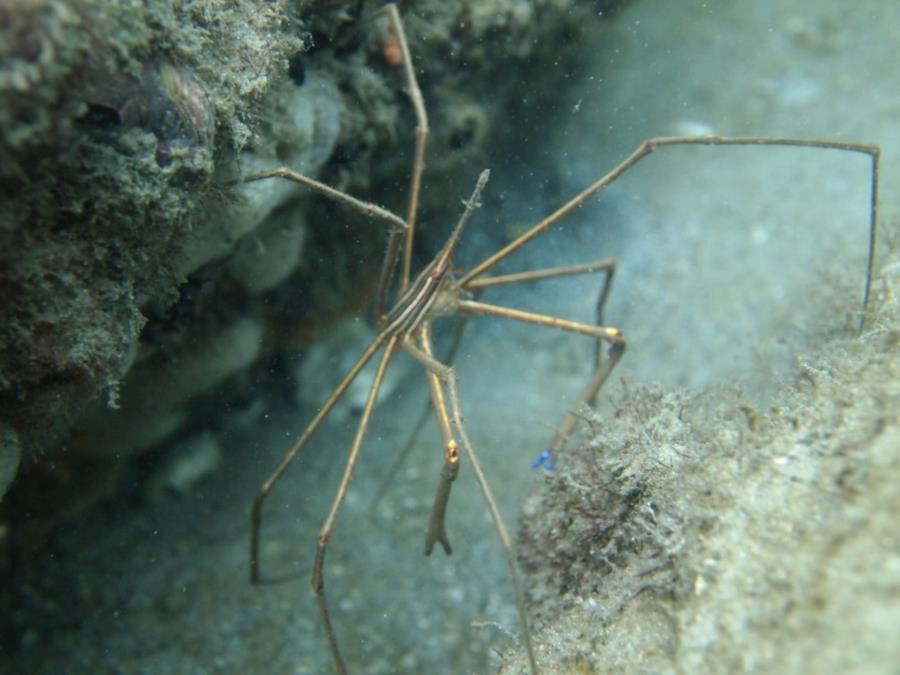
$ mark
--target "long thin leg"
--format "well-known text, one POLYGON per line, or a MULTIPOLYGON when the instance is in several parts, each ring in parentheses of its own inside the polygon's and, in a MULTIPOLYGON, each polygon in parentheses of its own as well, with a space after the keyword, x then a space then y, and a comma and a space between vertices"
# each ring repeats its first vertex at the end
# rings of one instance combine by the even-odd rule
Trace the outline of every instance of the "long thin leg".
POLYGON ((390 238, 378 290, 376 309, 378 317, 383 312, 389 287, 394 273, 401 243, 403 247, 403 258, 400 287, 401 293, 408 287, 411 274, 412 250, 415 234, 422 180, 425 164, 425 153, 429 131, 428 119, 423 97, 418 84, 402 20, 395 4, 390 2, 382 9, 387 15, 400 47, 408 94, 414 110, 417 121, 415 146, 408 207, 405 233, 395 229, 390 238))
POLYGON ((417 120, 415 152, 407 220, 409 226, 406 232, 402 274, 402 290, 410 283, 412 252, 421 187, 421 183, 425 162, 425 152, 429 130, 427 115, 423 97, 417 81, 403 24, 395 4, 391 3, 385 8, 392 23, 401 48, 405 76, 408 89, 407 93, 411 100, 417 120))
MULTIPOLYGON (((595 305, 595 325, 601 326, 605 323, 603 318, 606 304, 610 295, 616 264, 614 258, 610 257, 577 265, 556 267, 497 276, 481 277, 469 281, 463 290, 472 290, 479 291, 487 287, 545 280, 554 278, 600 272, 604 273, 603 283, 595 305)), ((595 353, 595 370, 599 368, 602 357, 601 343, 598 342, 598 347, 595 353)))
POLYGON ((251 584, 284 582, 282 577, 264 580, 260 571, 259 550, 262 510, 264 501, 312 435, 331 411, 353 381, 373 356, 389 337, 389 333, 385 331, 377 336, 338 385, 302 433, 296 440, 273 472, 260 487, 253 504, 251 514, 250 578, 251 584))
POLYGON ((451 370, 447 382, 454 422, 466 453, 471 461, 478 485, 487 504, 503 547, 515 595, 521 630, 529 662, 529 668, 532 675, 537 675, 538 671, 526 611, 524 594, 519 579, 513 544, 479 459, 464 427, 455 373, 451 370))
POLYGON ((605 326, 597 326, 546 315, 471 300, 459 299, 455 306, 461 311, 472 314, 501 317, 553 328, 604 339, 612 343, 622 341, 622 334, 620 328, 605 326))
POLYGON ((611 344, 606 359, 598 362, 593 375, 587 385, 579 396, 575 405, 570 407, 552 439, 550 446, 550 454, 556 454, 563 449, 576 425, 578 420, 577 410, 582 405, 594 405, 598 393, 624 354, 627 343, 622 339, 611 344))
POLYGON ((387 367, 393 355, 399 339, 397 335, 392 335, 388 341, 374 378, 340 482, 329 512, 323 524, 319 534, 311 584, 317 598, 321 615, 337 670, 342 674, 347 673, 330 616, 324 584, 324 567, 326 550, 339 512, 347 493, 377 398, 387 367))
MULTIPOLYGON (((425 556, 430 555, 435 543, 440 543, 448 556, 453 552, 447 536, 445 526, 446 512, 452 486, 457 477, 459 469, 459 459, 458 446, 452 434, 450 417, 447 412, 446 402, 440 376, 426 367, 433 406, 444 443, 444 463, 434 500, 425 539, 425 556)), ((430 326, 430 322, 424 321, 418 329, 418 341, 424 354, 434 360, 430 326)))
MULTIPOLYGON (((547 268, 503 275, 481 277, 473 279, 465 284, 464 290, 475 290, 495 286, 526 282, 538 281, 565 276, 571 276, 604 271, 611 277, 615 267, 615 258, 609 257, 585 263, 576 265, 547 268)), ((611 283, 607 281, 605 285, 611 283)))
POLYGON ((415 331, 415 339, 409 337, 402 344, 403 349, 424 365, 430 391, 432 404, 444 444, 444 462, 426 530, 424 551, 426 556, 430 556, 435 543, 440 543, 447 556, 453 553, 446 532, 446 513, 452 487, 458 475, 459 467, 459 458, 458 445, 452 434, 450 417, 447 412, 446 400, 442 386, 441 374, 448 368, 435 359, 431 342, 430 322, 424 320, 415 331), (422 346, 416 346, 416 340, 422 346))
POLYGON ((375 204, 361 200, 321 182, 299 173, 287 167, 280 167, 245 176, 242 180, 243 184, 276 177, 292 181, 304 186, 330 199, 355 210, 368 217, 378 218, 386 221, 402 232, 407 231, 407 223, 400 217, 388 210, 375 204))
POLYGON ((607 358, 597 363, 594 374, 578 399, 577 404, 569 409, 553 439, 550 450, 554 454, 563 448, 577 422, 577 409, 581 403, 592 403, 600 389, 623 356, 626 346, 625 340, 618 328, 599 325, 591 325, 536 313, 468 300, 461 300, 456 303, 460 311, 475 314, 499 317, 591 336, 610 343, 607 358))
MULTIPOLYGON (((384 498, 394 479, 399 473, 400 469, 405 463, 410 453, 415 446, 433 408, 432 400, 430 399, 425 402, 419 415, 407 440, 392 462, 389 468, 385 473, 385 477, 380 484, 370 508, 370 512, 374 514, 380 501, 384 498)), ((467 322, 467 317, 462 317, 455 325, 452 343, 442 361, 452 366, 459 348, 461 344, 467 322)))
POLYGON ((802 139, 783 137, 726 137, 710 135, 706 136, 662 137, 646 139, 625 159, 609 172, 539 222, 529 230, 473 268, 458 281, 464 287, 534 238, 584 204, 588 199, 614 182, 642 159, 661 147, 681 145, 734 146, 779 146, 827 149, 865 154, 871 158, 872 166, 869 217, 869 244, 867 269, 860 326, 863 330, 873 273, 875 245, 877 234, 880 149, 873 145, 813 139, 802 139))
MULTIPOLYGON (((429 372, 440 378, 447 388, 452 416, 452 420, 464 448, 471 461, 478 485, 487 504, 505 555, 515 596, 520 625, 529 661, 530 672, 534 675, 538 673, 526 611, 523 591, 519 580, 517 564, 512 541, 476 452, 465 430, 456 380, 456 375, 453 369, 439 362, 423 350, 406 341, 402 347, 427 368, 429 372)), ((426 330, 424 337, 429 338, 426 330)))
POLYGON ((378 205, 360 200, 335 188, 285 167, 281 167, 245 176, 242 182, 252 182, 269 178, 282 178, 302 185, 336 202, 359 212, 366 216, 381 219, 391 224, 388 247, 382 266, 376 299, 375 320, 376 324, 382 323, 386 297, 396 265, 399 245, 404 235, 409 229, 407 223, 397 215, 378 205))
MULTIPOLYGON (((393 226, 390 231, 389 240, 380 275, 376 298, 375 323, 382 323, 387 295, 396 266, 399 249, 402 239, 406 234, 407 250, 411 250, 412 241, 410 236, 414 227, 387 209, 372 203, 363 201, 286 167, 280 167, 246 176, 242 181, 246 183, 276 177, 298 183, 335 201, 357 211, 366 216, 384 220, 393 226)), ((407 287, 408 283, 401 286, 407 287)))

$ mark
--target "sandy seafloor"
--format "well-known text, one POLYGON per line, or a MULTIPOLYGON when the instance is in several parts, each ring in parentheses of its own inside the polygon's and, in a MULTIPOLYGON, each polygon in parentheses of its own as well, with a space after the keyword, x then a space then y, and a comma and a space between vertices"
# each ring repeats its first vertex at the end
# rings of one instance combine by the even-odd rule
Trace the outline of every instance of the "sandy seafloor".
MULTIPOLYGON (((507 272, 616 255, 619 269, 607 317, 628 337, 628 354, 600 402, 615 396, 622 383, 701 388, 742 380, 750 397, 765 404, 798 355, 852 329, 862 297, 867 241, 868 159, 846 153, 772 148, 673 148, 654 155, 562 226, 508 261, 507 272)), ((586 53, 588 76, 574 88, 560 71, 561 98, 555 110, 534 110, 526 99, 509 117, 522 127, 523 142, 545 148, 546 164, 521 166, 507 153, 486 161, 493 172, 483 206, 470 225, 458 262, 466 268, 523 225, 534 221, 612 167, 646 136, 686 133, 789 135, 878 143, 884 151, 881 206, 885 223, 897 216, 897 153, 900 142, 900 76, 894 47, 900 43, 900 4, 881 0, 782 0, 658 3, 636 0, 597 34, 596 47, 586 53)), ((184 496, 124 511, 116 521, 98 513, 62 538, 63 554, 40 561, 58 595, 42 599, 53 622, 37 622, 18 661, 0 660, 0 671, 14 673, 320 673, 333 668, 307 579, 317 536, 353 430, 328 423, 267 504, 264 553, 269 568, 301 572, 298 581, 259 589, 247 584, 249 508, 258 485, 311 415, 309 410, 268 409, 252 422, 242 419, 224 440, 227 458, 220 469, 184 496)), ((402 378, 390 399, 380 406, 328 555, 327 583, 337 628, 352 673, 489 673, 519 632, 503 556, 469 468, 464 466, 453 496, 448 526, 455 553, 422 557, 422 534, 442 458, 439 437, 430 425, 374 514, 370 502, 428 393, 423 380, 401 356, 402 378)), ((539 475, 531 466, 589 371, 590 342, 546 330, 483 319, 472 322, 457 363, 467 423, 512 530, 523 498, 535 487, 539 475)), ((488 293, 484 300, 589 321, 597 279, 570 279, 488 293)), ((448 199, 454 212, 470 185, 448 199)))

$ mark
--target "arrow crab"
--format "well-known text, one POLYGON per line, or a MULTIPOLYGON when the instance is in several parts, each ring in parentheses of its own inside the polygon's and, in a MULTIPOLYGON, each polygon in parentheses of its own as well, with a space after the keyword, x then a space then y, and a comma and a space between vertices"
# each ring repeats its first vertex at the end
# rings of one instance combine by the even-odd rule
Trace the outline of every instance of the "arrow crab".
POLYGON ((476 211, 490 175, 487 169, 480 174, 445 244, 424 268, 413 274, 413 250, 429 132, 425 103, 418 85, 400 15, 394 3, 381 9, 388 18, 392 40, 386 62, 403 69, 407 90, 417 121, 412 171, 405 218, 283 166, 244 177, 244 181, 283 180, 295 182, 347 208, 388 224, 390 232, 376 297, 376 335, 260 487, 251 511, 250 578, 253 584, 277 581, 263 574, 259 551, 265 500, 363 369, 380 353, 372 385, 360 416, 339 485, 318 535, 311 583, 336 669, 343 674, 348 670, 326 592, 326 554, 370 425, 378 394, 391 360, 401 350, 412 356, 423 367, 443 444, 444 464, 438 480, 424 543, 426 556, 438 545, 449 555, 452 549, 444 524, 452 488, 462 461, 470 463, 504 551, 516 600, 522 638, 531 672, 539 672, 512 541, 465 425, 455 369, 435 355, 431 323, 447 315, 490 316, 587 336, 596 340, 597 348, 593 373, 555 432, 541 463, 552 465, 553 459, 565 446, 576 425, 578 406, 591 403, 625 353, 626 341, 621 329, 603 324, 603 313, 615 271, 615 260, 608 258, 511 274, 490 274, 496 265, 557 224, 652 153, 673 146, 788 146, 862 153, 872 160, 869 257, 863 305, 868 301, 876 229, 879 149, 865 144, 784 137, 727 137, 714 135, 647 138, 620 163, 509 243, 470 269, 458 274, 452 262, 465 228, 476 211), (599 274, 600 286, 593 322, 581 322, 479 301, 480 293, 491 286, 530 283, 563 276, 599 274))

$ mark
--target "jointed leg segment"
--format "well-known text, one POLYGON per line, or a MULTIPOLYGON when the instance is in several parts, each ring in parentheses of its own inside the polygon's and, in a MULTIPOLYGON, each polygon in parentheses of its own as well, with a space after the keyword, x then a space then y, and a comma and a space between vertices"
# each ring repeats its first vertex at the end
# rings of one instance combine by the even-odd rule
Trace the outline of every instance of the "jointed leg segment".
POLYGON ((328 640, 336 666, 341 674, 346 671, 330 616, 324 585, 324 561, 328 543, 341 507, 345 498, 371 418, 372 412, 388 365, 396 349, 399 337, 393 335, 388 341, 374 378, 357 430, 344 471, 327 517, 319 533, 311 584, 317 598, 328 640))
MULTIPOLYGON (((452 368, 433 359, 429 325, 426 321, 420 328, 418 334, 421 350, 410 342, 403 344, 404 349, 426 367, 430 376, 439 380, 447 389, 451 413, 450 418, 461 441, 461 445, 470 459, 477 481, 490 512, 507 561, 531 672, 538 673, 525 609, 524 594, 519 580, 516 560, 511 539, 477 455, 464 427, 456 376, 452 368)), ((447 456, 438 489, 426 539, 426 555, 436 541, 441 541, 446 553, 450 554, 449 543, 442 542, 441 535, 445 540, 443 520, 450 488, 458 470, 458 466, 447 470, 447 463, 458 464, 457 443, 451 439, 447 446, 447 456)), ((440 419, 448 420, 444 398, 442 394, 433 400, 440 419)))
MULTIPOLYGON (((520 310, 467 300, 459 300, 459 311, 474 314, 494 316, 594 337, 598 340, 598 347, 594 373, 574 406, 570 407, 551 443, 550 449, 551 453, 558 453, 566 443, 577 422, 577 409, 582 404, 591 404, 602 386, 623 356, 626 346, 625 340, 619 328, 587 324, 520 310), (605 359, 601 359, 599 344, 607 341, 610 345, 605 359)), ((608 284, 604 284, 597 307, 598 319, 602 316, 603 305, 608 291, 608 284)))
POLYGON ((869 239, 868 259, 863 301, 863 310, 860 322, 860 332, 864 325, 873 272, 875 244, 877 238, 879 173, 880 169, 880 148, 874 145, 816 139, 802 139, 787 137, 749 137, 743 136, 729 137, 709 135, 703 136, 654 137, 644 140, 636 149, 614 168, 536 224, 531 229, 466 273, 458 282, 461 287, 468 288, 472 282, 550 227, 565 218, 596 194, 612 184, 641 160, 660 148, 679 145, 684 146, 774 146, 822 149, 863 154, 871 159, 872 170, 870 188, 869 239))
POLYGON ((452 375, 450 368, 443 365, 434 358, 431 340, 430 322, 424 322, 417 331, 417 339, 422 348, 417 348, 411 339, 404 344, 404 348, 425 366, 433 406, 441 432, 445 450, 444 462, 438 487, 436 491, 425 537, 425 556, 430 555, 436 542, 440 544, 448 556, 453 552, 446 533, 445 524, 446 512, 452 486, 458 475, 459 469, 459 458, 458 445, 452 434, 450 418, 447 412, 442 382, 452 375))
POLYGON ((302 433, 290 448, 276 468, 260 487, 253 504, 251 514, 250 581, 254 584, 285 581, 293 576, 264 579, 260 571, 260 539, 262 508, 267 497, 313 434, 319 427, 361 371, 390 336, 387 332, 383 331, 373 341, 338 385, 302 433))
POLYGON ((404 292, 410 283, 413 242, 415 234, 422 180, 425 164, 425 153, 429 131, 427 113, 423 97, 416 78, 411 56, 401 18, 395 4, 391 3, 382 9, 387 15, 393 31, 399 43, 408 95, 412 104, 417 121, 415 133, 415 147, 405 231, 394 229, 390 236, 376 298, 376 317, 380 319, 386 305, 387 295, 391 284, 402 245, 403 257, 400 281, 400 290, 404 292))

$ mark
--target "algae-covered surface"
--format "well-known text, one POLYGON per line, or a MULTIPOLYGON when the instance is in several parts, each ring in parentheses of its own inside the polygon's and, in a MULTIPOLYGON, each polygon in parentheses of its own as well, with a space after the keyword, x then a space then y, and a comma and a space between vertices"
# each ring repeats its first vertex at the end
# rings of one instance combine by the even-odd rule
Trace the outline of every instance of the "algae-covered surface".
MULTIPOLYGON (((617 256, 618 270, 606 320, 624 329, 629 351, 554 472, 531 468, 588 375, 593 354, 588 340, 486 318, 471 322, 456 358, 466 422, 509 523, 522 532, 521 553, 539 666, 548 672, 807 672, 895 672, 897 657, 887 642, 897 629, 897 508, 896 264, 888 234, 896 238, 897 74, 888 67, 900 28, 900 7, 872 0, 848 7, 836 1, 681 3, 677 9, 637 0, 575 38, 548 36, 560 59, 517 60, 496 26, 439 72, 460 91, 490 92, 466 83, 479 58, 498 58, 493 77, 525 84, 502 114, 504 128, 457 157, 452 187, 439 178, 426 190, 429 240, 450 227, 483 167, 493 174, 455 262, 468 268, 612 167, 645 137, 680 133, 771 134, 870 142, 882 146, 882 237, 873 314, 861 339, 856 337, 865 273, 870 166, 865 156, 809 149, 667 148, 648 158, 602 195, 501 266, 509 272, 617 256)), ((232 382, 229 394, 190 411, 199 440, 180 437, 121 472, 105 498, 50 518, 14 490, 5 504, 2 670, 10 672, 143 673, 319 673, 334 669, 308 581, 316 541, 354 431, 352 406, 327 422, 267 502, 263 531, 263 564, 273 573, 298 573, 299 578, 280 585, 251 588, 248 580, 249 512, 254 493, 314 411, 294 401, 320 400, 305 343, 232 382)), ((336 629, 351 672, 463 673, 524 670, 517 617, 500 546, 465 460, 451 500, 448 528, 454 554, 422 556, 423 532, 442 461, 440 434, 429 422, 403 465, 393 464, 428 396, 416 363, 397 358, 398 373, 377 413, 328 553, 326 581, 336 629)), ((483 300, 590 322, 598 279, 578 278, 488 291, 483 300)), ((273 334, 263 307, 286 294, 248 296, 225 313, 241 352, 265 353, 273 334)), ((471 130, 474 96, 461 98, 458 118, 436 79, 423 88, 436 128, 452 119, 471 130)), ((29 473, 37 488, 63 484, 70 498, 83 474, 63 453, 29 473)), ((510 31, 518 30, 526 3, 480 3, 505 10, 510 31)), ((326 176, 363 190, 343 174, 353 146, 337 141, 344 154, 326 176)), ((415 3, 404 3, 409 31, 428 32, 415 3)), ((389 203, 405 179, 372 181, 389 203)), ((464 134, 436 142, 433 166, 464 134)), ((212 337, 178 353, 209 356, 212 337)), ((189 289, 201 299, 212 282, 206 277, 189 289)), ((569 11, 569 3, 536 3, 544 11, 569 11)), ((97 442, 103 423, 79 443, 97 442)), ((144 362, 148 382, 159 370, 144 362)))

